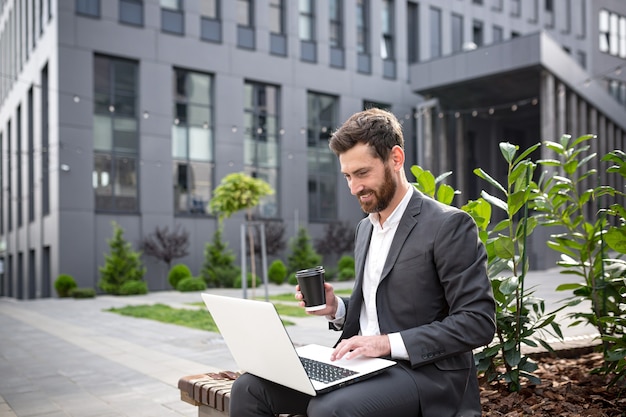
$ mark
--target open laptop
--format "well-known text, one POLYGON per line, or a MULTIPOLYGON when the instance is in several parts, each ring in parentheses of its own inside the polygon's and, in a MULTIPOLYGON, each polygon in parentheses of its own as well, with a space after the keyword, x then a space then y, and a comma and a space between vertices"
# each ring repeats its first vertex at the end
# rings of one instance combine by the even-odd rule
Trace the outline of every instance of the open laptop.
POLYGON ((234 359, 241 370, 313 396, 359 381, 383 371, 389 367, 395 365, 394 361, 378 358, 367 358, 363 357, 351 359, 330 360, 332 348, 313 344, 295 348, 273 304, 268 302, 229 297, 203 293, 202 297, 234 359), (323 372, 322 377, 309 377, 308 373, 314 373, 318 363, 332 366, 331 376, 323 372))

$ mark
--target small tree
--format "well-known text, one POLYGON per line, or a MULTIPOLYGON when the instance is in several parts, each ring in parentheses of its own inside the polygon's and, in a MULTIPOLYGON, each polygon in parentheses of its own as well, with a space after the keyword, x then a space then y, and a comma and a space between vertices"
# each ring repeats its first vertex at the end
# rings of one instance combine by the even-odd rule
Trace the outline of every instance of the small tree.
POLYGON ((317 252, 323 255, 330 255, 339 256, 352 254, 354 247, 354 239, 355 229, 346 222, 334 222, 326 225, 323 237, 320 238, 315 241, 315 248, 317 252))
MULTIPOLYGON (((110 254, 105 255, 105 265, 99 268, 100 276, 99 287, 107 293, 117 295, 125 295, 130 294, 129 285, 124 285, 131 281, 137 281, 141 282, 146 270, 140 259, 141 253, 133 250, 131 244, 124 239, 123 234, 123 230, 116 222, 112 222, 114 230, 113 238, 107 241, 110 248, 110 254)), ((131 283, 131 288, 138 291, 139 287, 131 283)))
POLYGON ((289 273, 294 273, 299 270, 315 267, 321 263, 322 257, 316 252, 311 243, 311 240, 305 228, 300 227, 296 236, 290 240, 290 254, 287 260, 287 266, 289 273))
POLYGON ((223 242, 222 237, 222 231, 219 227, 214 234, 212 243, 207 243, 205 247, 204 256, 204 263, 200 274, 208 286, 213 287, 232 287, 234 283, 236 276, 240 273, 240 269, 234 264, 235 256, 229 248, 227 243, 223 242))
POLYGON ((168 271, 171 269, 171 262, 175 259, 184 257, 189 254, 189 232, 184 229, 181 230, 181 225, 177 225, 170 233, 168 226, 161 228, 157 226, 153 232, 145 237, 140 243, 140 247, 144 254, 148 256, 152 256, 165 263, 168 271))
MULTIPOLYGON (((224 177, 218 187, 214 190, 214 194, 210 204, 211 212, 219 214, 220 229, 224 219, 229 217, 236 212, 243 210, 247 210, 247 217, 248 221, 252 221, 252 209, 257 206, 263 197, 275 193, 268 183, 260 179, 252 177, 242 172, 239 173, 232 173, 224 177)), ((256 276, 254 251, 254 236, 251 228, 248 228, 248 235, 251 257, 251 271, 253 276, 256 276)), ((253 286, 255 286, 255 280, 253 280, 253 286)))

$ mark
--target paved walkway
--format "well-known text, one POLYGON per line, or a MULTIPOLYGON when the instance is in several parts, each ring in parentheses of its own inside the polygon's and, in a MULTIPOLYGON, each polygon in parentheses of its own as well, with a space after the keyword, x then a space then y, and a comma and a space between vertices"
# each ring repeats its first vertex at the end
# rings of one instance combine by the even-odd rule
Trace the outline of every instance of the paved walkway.
MULTIPOLYGON (((199 294, 164 291, 141 296, 120 297, 104 296, 86 300, 64 299, 47 299, 27 301, 0 298, 0 417, 59 417, 64 416, 91 417, 196 416, 196 408, 180 400, 176 382, 181 376, 220 370, 237 368, 219 334, 146 320, 131 318, 105 311, 109 307, 120 307, 132 304, 162 303, 177 307, 189 307, 187 303, 202 301, 199 294)), ((339 334, 328 330, 324 318, 309 317, 295 320, 296 325, 287 328, 295 344, 316 343, 332 346, 339 334)), ((529 286, 537 285, 537 296, 545 299, 550 307, 567 294, 555 294, 553 290, 560 282, 570 282, 572 277, 565 277, 552 270, 531 273, 528 278, 529 286)), ((590 344, 594 329, 577 327, 566 330, 567 342, 562 347, 590 344)), ((269 285, 270 294, 293 292, 293 287, 269 285)), ((242 297, 242 290, 210 290, 210 292, 242 297)), ((264 289, 260 288, 253 293, 248 289, 248 296, 264 297, 264 289)), ((351 287, 352 283, 334 283, 338 287, 351 287)))

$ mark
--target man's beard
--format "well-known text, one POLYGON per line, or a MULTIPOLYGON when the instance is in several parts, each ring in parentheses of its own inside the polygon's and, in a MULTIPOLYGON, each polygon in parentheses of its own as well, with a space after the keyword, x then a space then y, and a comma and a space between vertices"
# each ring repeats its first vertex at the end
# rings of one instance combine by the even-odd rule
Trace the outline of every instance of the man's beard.
POLYGON ((376 213, 385 210, 389 205, 394 196, 397 189, 397 185, 393 178, 391 169, 385 163, 385 173, 384 182, 377 191, 368 189, 360 192, 357 197, 362 209, 366 213, 376 213), (373 192, 374 199, 370 202, 363 202, 360 198, 360 196, 373 192))

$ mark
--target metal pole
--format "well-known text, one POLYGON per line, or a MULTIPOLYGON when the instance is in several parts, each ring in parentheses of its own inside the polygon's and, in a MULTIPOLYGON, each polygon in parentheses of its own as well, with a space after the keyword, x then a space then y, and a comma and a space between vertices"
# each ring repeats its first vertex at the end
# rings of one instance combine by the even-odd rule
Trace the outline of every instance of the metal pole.
POLYGON ((246 228, 245 224, 241 224, 241 233, 240 231, 241 237, 241 266, 242 280, 243 298, 246 299, 247 297, 247 282, 246 259, 246 243, 245 228, 246 228))
POLYGON ((263 280, 265 288, 265 297, 266 301, 269 301, 268 284, 268 279, 267 256, 266 252, 265 231, 264 223, 260 223, 260 234, 261 248, 263 280))

